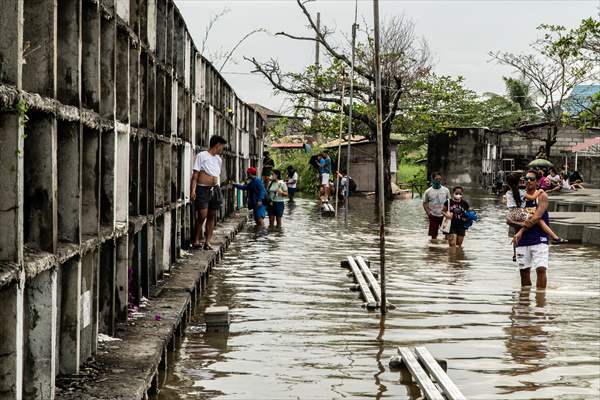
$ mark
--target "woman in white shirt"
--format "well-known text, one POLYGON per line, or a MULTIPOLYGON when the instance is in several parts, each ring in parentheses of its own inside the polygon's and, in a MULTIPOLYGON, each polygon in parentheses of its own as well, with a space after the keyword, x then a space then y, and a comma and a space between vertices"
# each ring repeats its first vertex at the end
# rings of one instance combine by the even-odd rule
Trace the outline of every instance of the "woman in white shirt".
POLYGON ((290 166, 287 167, 287 172, 288 176, 287 183, 289 202, 293 202, 294 200, 294 196, 297 190, 297 184, 299 177, 297 172, 294 168, 294 167, 290 165, 290 166))

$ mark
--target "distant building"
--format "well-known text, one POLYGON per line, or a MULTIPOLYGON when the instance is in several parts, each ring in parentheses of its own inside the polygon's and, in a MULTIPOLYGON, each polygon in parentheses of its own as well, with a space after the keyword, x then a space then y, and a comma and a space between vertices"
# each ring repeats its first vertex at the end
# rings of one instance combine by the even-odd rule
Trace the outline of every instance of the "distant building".
POLYGON ((592 97, 598 93, 600 93, 600 84, 590 84, 586 85, 578 85, 574 87, 564 103, 564 109, 572 116, 577 116, 582 112, 590 108, 592 104, 592 97))
POLYGON ((428 145, 427 168, 429 178, 433 172, 441 172, 448 186, 458 185, 471 189, 492 189, 497 174, 502 168, 502 148, 500 144, 500 135, 485 128, 467 128, 453 128, 450 133, 446 132, 430 135, 428 145))
POLYGON ((267 138, 271 138, 275 136, 280 137, 295 135, 304 135, 305 129, 303 117, 284 115, 259 104, 255 103, 250 105, 267 121, 267 138), (284 130, 281 132, 274 132, 280 129, 284 130))
MULTIPOLYGON (((353 136, 351 142, 351 160, 349 173, 357 185, 357 192, 374 192, 376 189, 376 169, 377 149, 376 142, 365 137, 361 136, 353 136)), ((323 145, 324 149, 337 150, 341 141, 341 150, 340 169, 346 169, 347 149, 347 141, 336 139, 323 145)), ((401 141, 392 139, 392 147, 390 165, 392 183, 395 182, 397 169, 397 154, 396 147, 401 141)), ((336 165, 332 166, 335 170, 336 165)))

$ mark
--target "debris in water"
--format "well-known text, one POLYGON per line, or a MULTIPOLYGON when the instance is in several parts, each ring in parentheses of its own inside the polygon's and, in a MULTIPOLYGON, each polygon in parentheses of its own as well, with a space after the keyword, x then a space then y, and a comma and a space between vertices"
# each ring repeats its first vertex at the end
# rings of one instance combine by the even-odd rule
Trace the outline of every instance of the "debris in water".
POLYGON ((161 318, 160 314, 156 314, 155 316, 155 320, 158 321, 162 320, 161 319, 161 318))
POLYGON ((100 333, 99 335, 98 333, 98 342, 107 342, 122 341, 122 339, 117 338, 104 334, 100 333))

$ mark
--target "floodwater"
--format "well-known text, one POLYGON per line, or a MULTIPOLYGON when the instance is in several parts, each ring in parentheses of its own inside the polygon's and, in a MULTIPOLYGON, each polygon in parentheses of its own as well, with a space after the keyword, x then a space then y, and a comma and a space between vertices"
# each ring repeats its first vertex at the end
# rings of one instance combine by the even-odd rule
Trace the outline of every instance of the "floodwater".
POLYGON ((419 200, 394 201, 388 214, 387 255, 388 298, 396 307, 383 320, 378 312, 365 310, 357 293, 349 290, 353 283, 339 263, 349 254, 368 256, 377 269, 378 227, 372 199, 352 198, 348 227, 332 218, 321 218, 312 199, 298 199, 294 208, 286 208, 283 231, 257 236, 251 227, 237 237, 221 264, 216 267, 202 305, 229 305, 232 320, 229 336, 205 334, 201 312, 191 324, 180 347, 171 360, 171 373, 159 399, 320 399, 369 398, 414 399, 420 396, 419 390, 387 365, 399 346, 425 345, 435 357, 448 360, 448 374, 468 399, 597 399, 600 392, 600 251, 596 248, 573 245, 552 246, 547 290, 521 289, 504 220, 506 212, 494 197, 470 198, 466 197, 478 211, 481 219, 466 235, 464 250, 451 254, 446 246, 429 244, 426 235, 426 223, 419 200))

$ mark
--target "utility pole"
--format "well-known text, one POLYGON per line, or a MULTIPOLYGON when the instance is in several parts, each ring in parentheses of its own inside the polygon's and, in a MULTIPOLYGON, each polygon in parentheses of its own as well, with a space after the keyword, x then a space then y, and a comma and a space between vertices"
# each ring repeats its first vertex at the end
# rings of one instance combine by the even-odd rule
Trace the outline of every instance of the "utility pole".
POLYGON ((382 116, 382 104, 381 81, 380 58, 379 12, 379 0, 373 0, 374 16, 374 63, 376 94, 377 124, 377 163, 378 167, 377 171, 378 175, 378 199, 380 246, 380 275, 381 297, 381 302, 380 306, 381 314, 386 314, 387 310, 385 273, 385 204, 384 181, 383 139, 382 116))
MULTIPOLYGON (((316 83, 320 68, 320 12, 317 12, 317 16, 316 23, 317 28, 315 44, 315 85, 316 83)), ((313 112, 312 127, 315 133, 315 137, 318 141, 318 134, 316 130, 318 129, 318 111, 313 112)), ((319 104, 319 100, 315 97, 313 104, 313 109, 318 110, 319 104)))
MULTIPOLYGON (((354 79, 355 57, 356 35, 357 27, 356 18, 357 18, 355 10, 355 19, 352 28, 352 53, 350 79, 350 86, 349 93, 350 97, 349 102, 349 109, 348 132, 347 151, 346 170, 347 176, 350 176, 351 152, 351 144, 353 129, 353 91, 354 93, 353 84, 354 79)), ((347 226, 348 218, 349 201, 348 197, 349 193, 349 188, 347 189, 344 199, 345 212, 344 215, 345 223, 347 226)), ((341 158, 339 154, 337 158, 341 158)))

